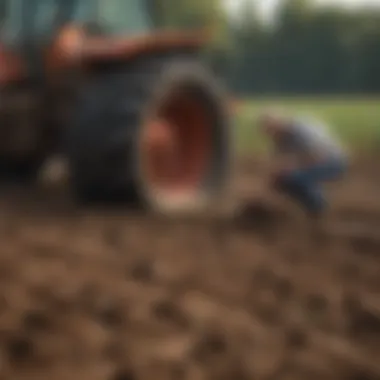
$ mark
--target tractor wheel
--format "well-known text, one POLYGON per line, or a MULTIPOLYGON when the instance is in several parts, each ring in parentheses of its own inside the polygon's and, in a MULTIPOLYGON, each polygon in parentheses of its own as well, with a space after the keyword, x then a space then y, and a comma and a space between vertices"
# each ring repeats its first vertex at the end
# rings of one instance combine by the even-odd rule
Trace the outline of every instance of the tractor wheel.
POLYGON ((79 97, 73 123, 68 132, 68 160, 72 187, 77 197, 83 201, 129 199, 158 212, 192 211, 204 209, 223 195, 228 181, 231 155, 227 107, 218 84, 210 74, 199 64, 192 61, 171 61, 167 59, 152 58, 111 72, 104 72, 97 75, 95 80, 88 84, 79 97))
POLYGON ((32 158, 18 161, 19 160, 0 160, 0 181, 2 182, 17 183, 25 185, 30 185, 34 183, 38 177, 41 168, 44 162, 43 159, 36 158, 32 158))
POLYGON ((33 90, 22 88, 10 88, 0 92, 0 104, 1 128, 2 136, 0 150, 0 182, 12 184, 17 183, 24 185, 31 185, 35 183, 39 176, 40 172, 50 153, 50 126, 47 121, 45 96, 33 90))

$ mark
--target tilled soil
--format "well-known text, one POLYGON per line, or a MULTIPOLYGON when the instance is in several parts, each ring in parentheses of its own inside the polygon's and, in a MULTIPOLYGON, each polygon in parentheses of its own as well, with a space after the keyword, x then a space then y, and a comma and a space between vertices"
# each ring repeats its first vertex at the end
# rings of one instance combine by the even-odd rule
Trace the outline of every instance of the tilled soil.
POLYGON ((319 225, 313 225, 291 204, 268 193, 261 164, 249 160, 240 164, 235 193, 245 202, 241 214, 234 219, 171 221, 145 216, 133 211, 109 209, 79 209, 70 203, 64 189, 42 187, 29 193, 24 189, 4 189, 0 202, 0 284, 0 379, 71 380, 143 380, 147 379, 202 380, 288 379, 293 380, 349 379, 354 380, 380 379, 380 229, 379 164, 362 162, 353 166, 350 177, 329 189, 333 200, 331 215, 319 225))

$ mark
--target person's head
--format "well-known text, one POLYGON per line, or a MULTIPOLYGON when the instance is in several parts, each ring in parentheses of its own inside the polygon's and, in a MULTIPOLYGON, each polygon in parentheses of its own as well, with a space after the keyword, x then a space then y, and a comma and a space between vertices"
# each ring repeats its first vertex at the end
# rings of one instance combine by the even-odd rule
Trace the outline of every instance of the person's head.
POLYGON ((258 120, 258 125, 261 132, 267 135, 274 137, 284 132, 289 124, 289 118, 282 111, 276 110, 271 109, 269 110, 265 110, 260 113, 258 120))

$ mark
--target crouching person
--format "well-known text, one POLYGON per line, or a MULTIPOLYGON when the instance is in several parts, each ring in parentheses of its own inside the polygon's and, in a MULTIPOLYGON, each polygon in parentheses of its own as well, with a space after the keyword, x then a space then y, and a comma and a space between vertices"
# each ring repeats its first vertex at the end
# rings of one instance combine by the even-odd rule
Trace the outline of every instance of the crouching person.
POLYGON ((288 117, 271 111, 262 113, 259 119, 260 130, 273 142, 274 150, 275 168, 272 179, 275 190, 287 195, 300 204, 311 217, 319 217, 329 206, 323 190, 323 182, 340 180, 347 170, 347 156, 341 144, 330 133, 327 126, 315 121, 311 121, 288 117))

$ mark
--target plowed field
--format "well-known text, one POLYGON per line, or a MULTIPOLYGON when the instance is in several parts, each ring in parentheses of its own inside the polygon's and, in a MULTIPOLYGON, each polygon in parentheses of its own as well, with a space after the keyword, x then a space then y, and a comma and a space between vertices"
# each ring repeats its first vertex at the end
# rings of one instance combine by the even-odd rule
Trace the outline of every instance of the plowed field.
POLYGON ((80 209, 71 204, 65 188, 54 184, 46 184, 33 191, 20 188, 3 189, 0 198, 0 379, 67 380, 219 380, 267 379, 311 380, 344 379, 357 380, 380 379, 380 160, 363 160, 355 164, 346 182, 331 185, 332 211, 320 225, 314 226, 291 204, 270 194, 266 189, 261 163, 250 160, 240 163, 234 191, 245 205, 243 214, 231 220, 167 221, 125 210, 105 209, 80 209))

